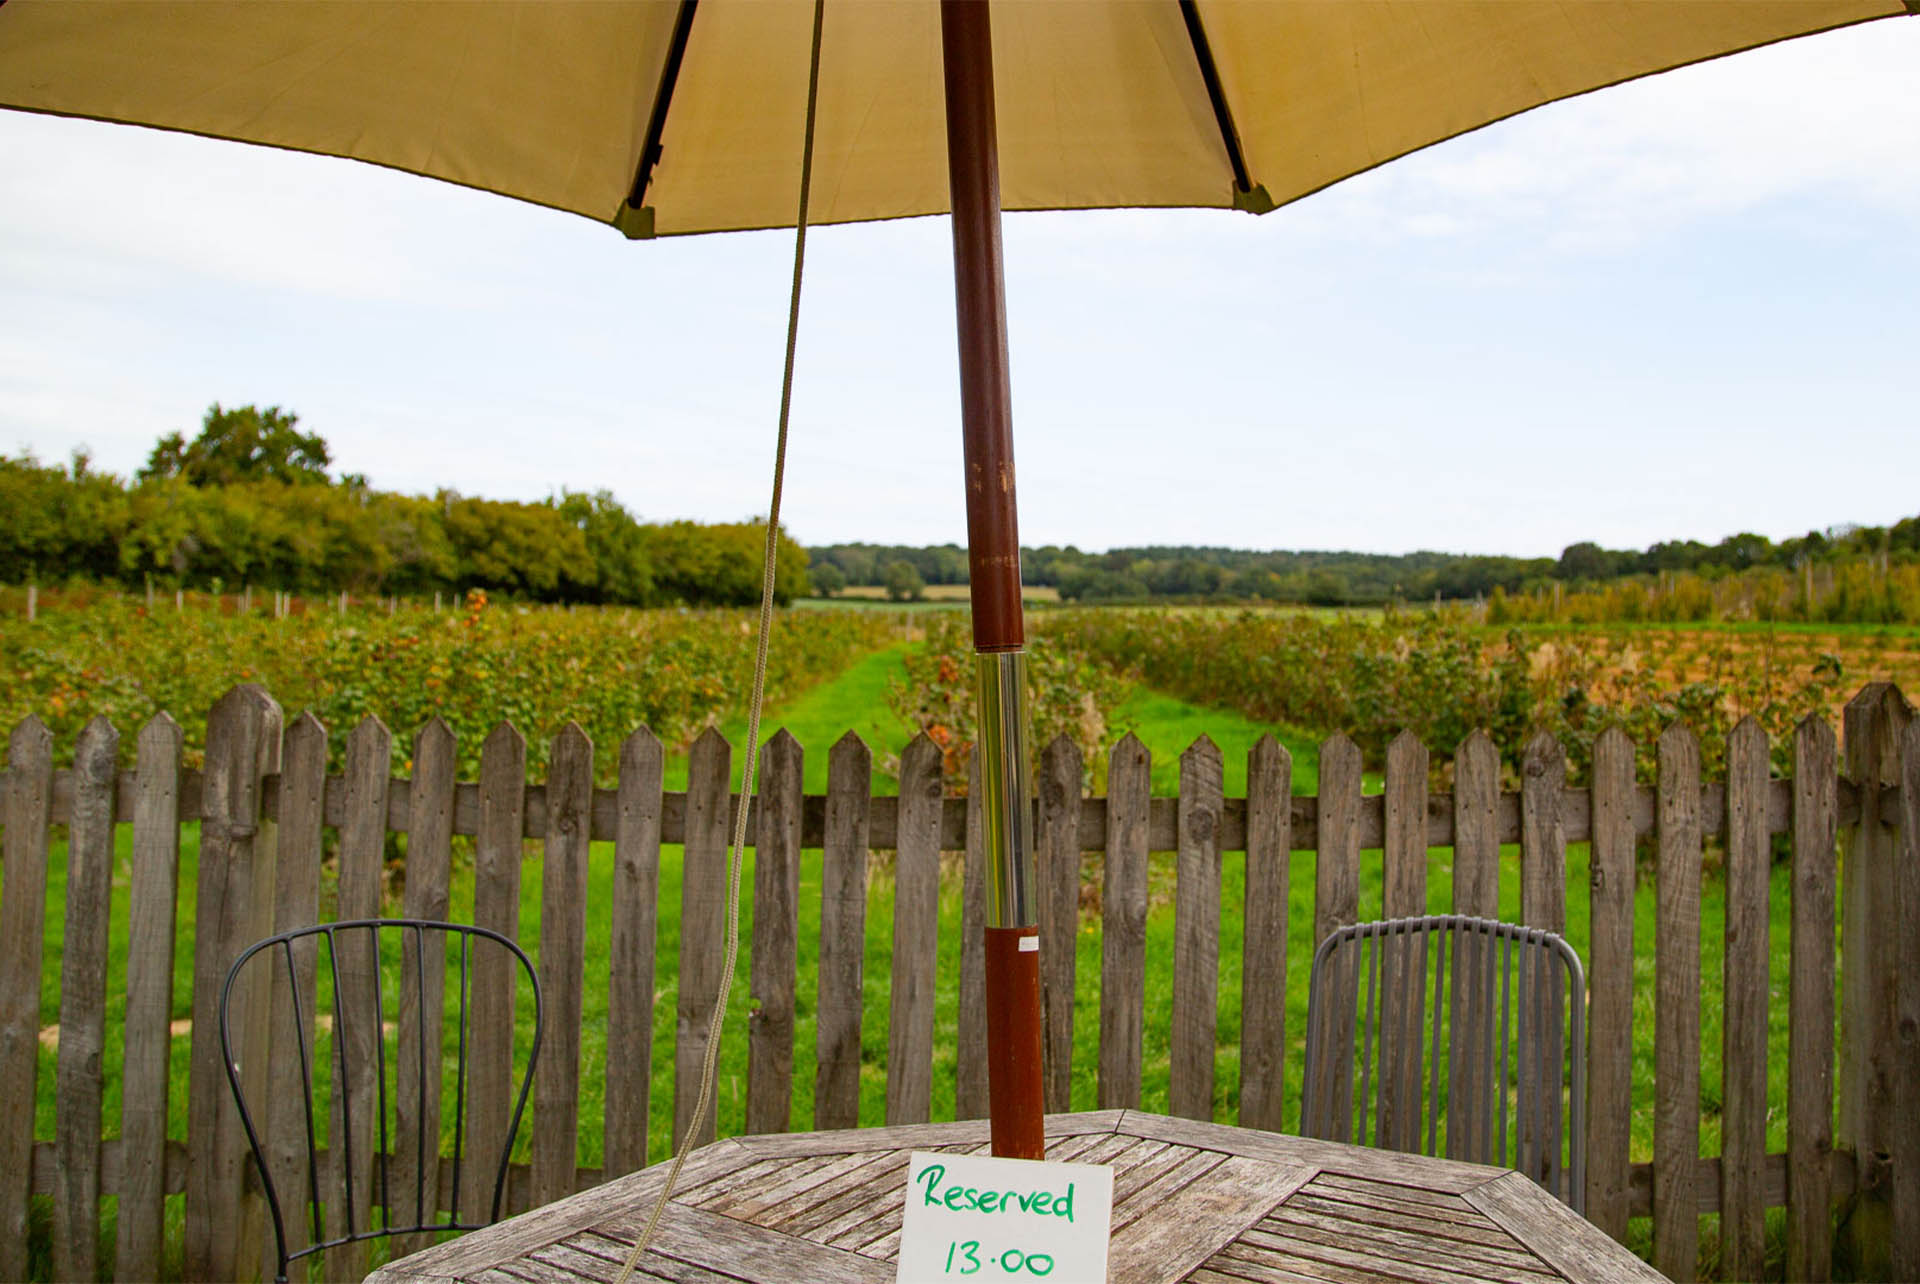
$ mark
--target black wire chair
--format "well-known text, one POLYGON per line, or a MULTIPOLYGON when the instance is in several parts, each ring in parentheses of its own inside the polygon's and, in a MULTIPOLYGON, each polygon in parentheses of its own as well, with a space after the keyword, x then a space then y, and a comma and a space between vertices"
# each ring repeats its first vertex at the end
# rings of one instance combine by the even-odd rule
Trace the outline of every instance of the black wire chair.
POLYGON ((265 938, 243 952, 225 975, 219 1006, 220 1039, 228 1078, 269 1208, 276 1244, 278 1282, 285 1284, 290 1261, 354 1242, 374 1238, 475 1229, 500 1218, 512 1147, 523 1116, 543 1033, 538 979, 527 956, 512 940, 483 927, 423 920, 367 919, 318 924, 265 938), (513 1025, 515 976, 523 974, 532 990, 532 1041, 517 1071, 508 1057, 493 1100, 476 1102, 469 1090, 472 1008, 485 1002, 489 1018, 513 1025), (291 1037, 298 1045, 298 1082, 268 1085, 258 1072, 249 1088, 234 1049, 233 1014, 237 996, 242 1014, 251 1003, 270 1002, 273 1038, 291 1037), (290 1252, 273 1160, 248 1103, 250 1093, 265 1103, 297 1086, 303 1110, 275 1102, 273 1131, 280 1172, 291 1181, 304 1147, 308 1243, 290 1252), (455 1041, 450 1209, 441 1211, 439 1133, 431 1128, 432 1103, 440 1103, 441 1053, 449 1036, 455 1041), (490 1165, 493 1187, 482 1220, 461 1210, 480 1211, 473 1190, 463 1191, 468 1144, 481 1111, 505 1134, 497 1155, 475 1156, 490 1165), (325 1177, 315 1070, 316 976, 323 961, 332 998, 325 1177), (393 1138, 401 1111, 411 1111, 413 1191, 395 1190, 393 1138), (511 1094, 511 1121, 498 1118, 511 1094), (398 984, 388 987, 397 957, 398 984))
POLYGON ((1584 1216, 1585 1104, 1584 973, 1574 949, 1552 931, 1451 914, 1344 926, 1327 937, 1316 951, 1311 974, 1301 1128, 1303 1135, 1434 1155, 1516 1168, 1584 1216))

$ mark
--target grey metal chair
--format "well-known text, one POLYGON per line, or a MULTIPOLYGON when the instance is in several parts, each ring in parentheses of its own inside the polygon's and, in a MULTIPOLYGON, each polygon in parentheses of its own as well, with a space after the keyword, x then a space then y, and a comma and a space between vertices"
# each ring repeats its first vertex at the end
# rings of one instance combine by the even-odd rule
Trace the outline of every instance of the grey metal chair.
POLYGON ((542 1009, 537 976, 525 952, 510 939, 483 927, 425 920, 370 919, 324 923, 267 937, 244 950, 226 974, 219 1001, 220 1039, 230 1084, 270 1212, 277 1250, 277 1281, 286 1284, 289 1262, 345 1244, 378 1237, 474 1229, 500 1218, 514 1140, 520 1128, 542 1039, 542 1009), (298 1082, 271 1085, 255 1074, 250 1090, 235 1052, 234 1009, 268 1000, 279 1010, 273 1029, 297 1045, 298 1082), (517 976, 531 988, 531 1046, 495 1067, 492 1094, 477 1094, 483 1075, 472 1059, 474 1010, 485 996, 491 1012, 511 1028, 517 976), (281 1192, 257 1111, 276 1091, 301 1103, 277 1125, 282 1178, 291 1183, 305 1243, 290 1250, 281 1192), (428 1120, 437 1111, 452 1134, 451 1165, 441 1159, 438 1130, 412 1127, 410 1182, 395 1179, 399 1119, 428 1120), (446 962, 439 1006, 431 1001, 426 960, 446 962), (504 1130, 504 1141, 484 1154, 470 1154, 477 1133, 504 1130), (448 1099, 441 1098, 442 1049, 449 1042, 454 1063, 448 1099), (332 1054, 315 1066, 315 1025, 325 1028, 332 1054), (439 1180, 443 1168, 451 1181, 444 1210, 439 1180), (468 1186, 477 1181, 489 1197, 477 1202, 468 1186), (320 1004, 315 990, 332 995, 330 1004, 320 1004), (477 1119, 483 1111, 492 1121, 484 1130, 477 1119))
POLYGON ((1584 973, 1574 949, 1552 931, 1451 914, 1380 921, 1342 927, 1322 941, 1314 957, 1310 986, 1301 1130, 1307 1136, 1507 1166, 1521 1171, 1584 1215, 1585 1107, 1584 973))

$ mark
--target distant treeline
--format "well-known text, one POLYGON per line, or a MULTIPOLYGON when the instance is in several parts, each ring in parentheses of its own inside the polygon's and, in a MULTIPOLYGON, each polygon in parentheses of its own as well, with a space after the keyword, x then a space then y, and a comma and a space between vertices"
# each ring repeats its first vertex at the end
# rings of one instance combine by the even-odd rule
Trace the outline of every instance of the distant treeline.
MULTIPOLYGON (((1253 551, 1214 547, 1144 546, 1087 554, 1071 546, 1022 548, 1022 578, 1028 585, 1055 586, 1063 600, 1088 602, 1255 601, 1331 606, 1486 599, 1497 593, 1508 599, 1552 590, 1554 586, 1583 589, 1624 581, 1656 586, 1686 575, 1714 581, 1758 571, 1795 572, 1859 562, 1886 574, 1890 565, 1920 560, 1919 515, 1885 527, 1838 527, 1775 543, 1762 535, 1741 532, 1712 545, 1696 541, 1663 541, 1642 550, 1608 550, 1588 541, 1567 547, 1558 559, 1449 554, 1425 551, 1399 555, 1320 551, 1253 551)), ((814 586, 822 592, 837 591, 842 584, 892 584, 904 563, 925 584, 959 584, 967 582, 967 556, 956 544, 922 548, 865 544, 841 544, 809 548, 814 586)))
MULTIPOLYGON (((574 493, 530 503, 469 498, 447 489, 425 497, 374 490, 359 475, 330 479, 325 441, 295 430, 295 417, 276 408, 224 410, 215 404, 192 443, 175 434, 161 440, 133 481, 94 470, 82 451, 66 466, 41 464, 30 454, 0 457, 0 582, 54 582, 72 579, 236 590, 243 585, 302 592, 419 595, 476 588, 528 600, 637 605, 747 605, 759 600, 765 529, 763 524, 640 523, 607 491, 574 493)), ((808 593, 805 550, 783 534, 777 568, 781 600, 808 593)))

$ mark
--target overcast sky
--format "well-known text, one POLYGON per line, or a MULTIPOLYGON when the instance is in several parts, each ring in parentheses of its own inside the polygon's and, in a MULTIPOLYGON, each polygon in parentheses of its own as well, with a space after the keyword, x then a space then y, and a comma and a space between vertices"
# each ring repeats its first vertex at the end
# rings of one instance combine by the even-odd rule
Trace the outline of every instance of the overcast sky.
MULTIPOLYGON (((1920 509, 1920 20, 1892 20, 1792 42, 1550 106, 1411 157, 1261 218, 1215 211, 1008 216, 1006 242, 1022 541, 1099 548, 1150 543, 1549 555, 1582 538, 1620 548, 1753 530, 1778 538, 1842 522, 1885 523, 1920 509)), ((0 450, 60 461, 84 443, 100 467, 130 474, 163 432, 194 432, 209 403, 282 405, 330 442, 337 465, 387 489, 523 498, 605 486, 642 519, 735 520, 766 509, 793 236, 760 232, 634 244, 594 222, 367 166, 121 127, 0 112, 0 450)), ((810 238, 784 518, 801 541, 964 542, 949 222, 924 219, 815 231, 810 238)))

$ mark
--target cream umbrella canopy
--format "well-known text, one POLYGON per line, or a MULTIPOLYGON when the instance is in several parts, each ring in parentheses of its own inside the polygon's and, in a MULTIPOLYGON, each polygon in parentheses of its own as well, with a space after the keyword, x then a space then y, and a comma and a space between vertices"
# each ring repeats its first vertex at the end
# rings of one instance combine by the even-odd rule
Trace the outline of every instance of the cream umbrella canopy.
MULTIPOLYGON (((1409 152, 1532 107, 1653 72, 1819 30, 1920 10, 1920 0, 1001 0, 832 0, 826 7, 812 176, 813 224, 954 213, 974 634, 979 652, 989 875, 989 1064, 996 1153, 1037 1156, 1042 1141, 1033 860, 1027 809, 1017 522, 999 239, 999 210, 1196 205, 1261 213, 1409 152)), ((0 0, 0 106, 132 123, 363 160, 576 213, 640 238, 793 225, 812 37, 812 5, 768 0, 129 0, 0 0)))
MULTIPOLYGON (((764 0, 112 0, 0 2, 0 105, 142 124, 368 161, 544 204, 651 236, 792 225, 812 7, 764 0)), ((1146 206, 1272 207, 1429 144, 1546 102, 1708 57, 1920 7, 1903 0, 1001 0, 991 6, 1002 208, 1013 210, 1146 206)), ((812 223, 833 223, 939 213, 949 210, 939 7, 930 0, 831 0, 825 20, 812 223)))

